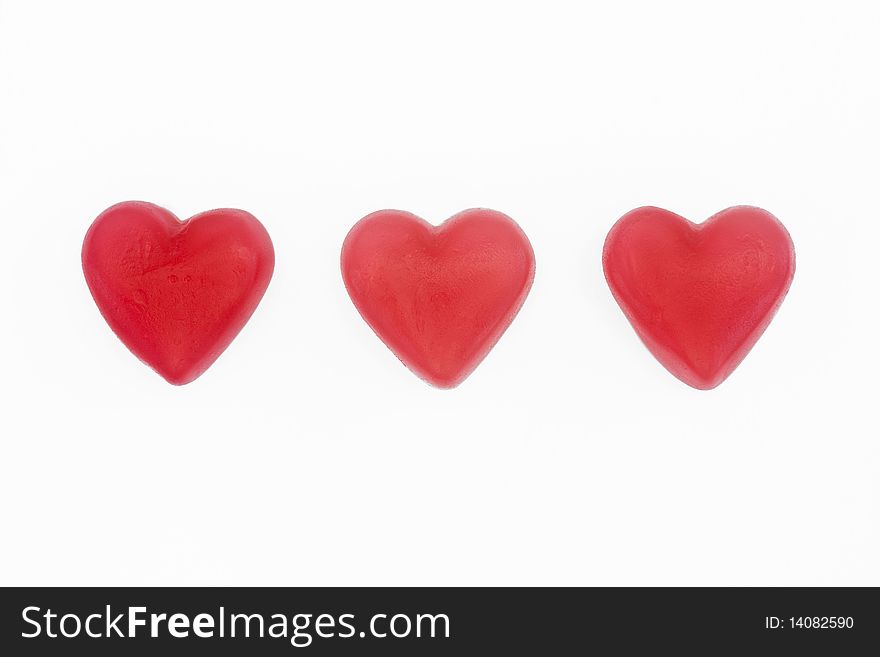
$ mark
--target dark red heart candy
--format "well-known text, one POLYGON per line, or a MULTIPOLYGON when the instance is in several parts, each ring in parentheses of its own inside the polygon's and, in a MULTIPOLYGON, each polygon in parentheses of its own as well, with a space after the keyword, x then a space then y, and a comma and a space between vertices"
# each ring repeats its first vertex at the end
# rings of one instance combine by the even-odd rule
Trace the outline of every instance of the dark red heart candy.
POLYGON ((274 251, 268 233, 255 217, 241 210, 221 209, 204 212, 182 222, 167 210, 145 202, 124 202, 109 208, 95 220, 86 235, 82 252, 82 263, 86 281, 100 311, 114 332, 133 353, 171 383, 181 385, 192 381, 203 373, 229 345, 251 316, 268 286, 274 267, 274 251))
POLYGON ((529 292, 534 276, 535 264, 533 250, 524 233, 514 221, 501 213, 484 209, 462 211, 437 228, 407 212, 388 210, 374 213, 359 221, 350 231, 343 245, 341 257, 342 275, 349 294, 359 312, 380 338, 408 368, 433 385, 445 388, 454 387, 464 380, 483 359, 511 323, 529 292))
POLYGON ((789 290, 795 268, 795 252, 789 233, 773 215, 759 208, 741 206, 727 209, 698 225, 662 208, 646 207, 627 212, 611 229, 604 245, 603 262, 606 279, 617 302, 646 346, 671 373, 694 388, 710 389, 720 384, 736 368, 763 333, 789 290))

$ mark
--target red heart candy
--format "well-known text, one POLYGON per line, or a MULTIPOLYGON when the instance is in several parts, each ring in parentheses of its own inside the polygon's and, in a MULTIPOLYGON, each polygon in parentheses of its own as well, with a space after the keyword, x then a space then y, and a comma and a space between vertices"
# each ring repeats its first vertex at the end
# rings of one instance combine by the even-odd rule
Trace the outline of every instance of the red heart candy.
POLYGON ((376 212, 359 221, 350 231, 342 246, 341 267, 345 285, 356 308, 380 338, 408 368, 431 384, 444 388, 454 387, 466 378, 485 357, 515 317, 531 288, 535 268, 534 253, 526 236, 514 221, 501 213, 485 209, 471 209, 457 214, 437 228, 407 212, 388 210, 376 212))
POLYGON ((181 385, 193 381, 215 361, 240 331, 256 308, 270 281, 274 266, 274 251, 268 233, 255 217, 241 210, 221 209, 204 212, 182 222, 166 209, 145 202, 124 202, 107 209, 93 222, 84 239, 82 261, 86 281, 100 311, 114 332, 130 350, 172 384, 181 385))
POLYGON ((671 373, 689 385, 699 389, 714 389, 736 368, 763 333, 789 290, 795 268, 795 255, 792 240, 783 225, 771 214, 759 208, 742 206, 726 209, 698 225, 666 210, 652 207, 637 208, 623 216, 611 229, 604 244, 603 265, 606 279, 618 304, 646 346, 671 373))

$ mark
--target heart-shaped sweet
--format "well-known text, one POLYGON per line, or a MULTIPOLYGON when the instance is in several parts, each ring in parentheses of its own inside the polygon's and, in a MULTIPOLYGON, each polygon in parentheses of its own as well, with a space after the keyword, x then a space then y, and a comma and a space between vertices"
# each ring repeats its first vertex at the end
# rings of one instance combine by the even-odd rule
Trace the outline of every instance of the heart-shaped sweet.
POLYGON ((179 385, 189 383, 202 374, 228 346, 252 315, 268 285, 274 269, 274 251, 268 232, 255 217, 241 210, 221 209, 204 212, 182 222, 167 210, 146 202, 124 202, 107 209, 92 224, 85 237, 82 252, 82 264, 87 284, 100 311, 114 332, 130 350, 172 384, 179 385))
POLYGON ((514 221, 501 213, 485 209, 471 209, 457 214, 437 228, 408 212, 385 210, 368 215, 353 227, 344 241, 341 256, 341 269, 346 288, 356 308, 378 336, 409 369, 428 382, 440 388, 454 387, 464 380, 485 357, 515 317, 530 290, 535 270, 534 253, 526 236, 514 221))
POLYGON ((645 345, 672 374, 695 389, 712 389, 721 383, 740 363, 765 330, 788 291, 795 269, 794 247, 787 230, 773 215, 759 208, 738 205, 720 212, 701 224, 695 224, 671 212, 653 207, 638 208, 624 215, 611 229, 604 244, 603 261, 605 276, 615 299, 645 345))

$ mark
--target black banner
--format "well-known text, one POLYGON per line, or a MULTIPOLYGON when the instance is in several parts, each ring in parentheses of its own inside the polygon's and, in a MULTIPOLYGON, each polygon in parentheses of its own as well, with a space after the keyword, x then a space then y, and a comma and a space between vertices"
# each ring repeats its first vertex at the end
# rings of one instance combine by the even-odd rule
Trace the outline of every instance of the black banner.
POLYGON ((744 654, 812 654, 845 655, 876 654, 880 643, 880 599, 877 589, 797 588, 550 589, 546 588, 263 588, 16 588, 2 590, 0 654, 5 655, 297 655, 555 655, 580 654, 689 654, 712 655, 739 649, 744 654))

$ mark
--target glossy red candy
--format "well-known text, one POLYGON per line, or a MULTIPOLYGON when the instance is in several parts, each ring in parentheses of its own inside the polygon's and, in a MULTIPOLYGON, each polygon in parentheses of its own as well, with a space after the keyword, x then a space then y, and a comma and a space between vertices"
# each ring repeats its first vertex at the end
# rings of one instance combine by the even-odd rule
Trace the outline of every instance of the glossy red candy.
POLYGON ((533 251, 527 237, 514 221, 501 213, 485 209, 471 209, 454 216, 437 228, 410 213, 392 210, 379 211, 364 218, 353 227, 344 241, 341 257, 341 270, 347 290, 358 311, 379 337, 408 368, 431 384, 444 388, 454 387, 467 377, 488 353, 512 321, 527 296, 534 277, 535 264, 533 251))
POLYGON ((82 252, 82 263, 86 281, 100 311, 114 332, 133 353, 171 383, 181 385, 192 381, 203 373, 229 345, 251 316, 268 286, 274 267, 274 251, 268 233, 255 217, 241 210, 221 209, 204 212, 182 222, 166 209, 145 202, 124 202, 109 208, 96 219, 86 234, 82 252))
POLYGON ((646 207, 627 212, 610 230, 603 251, 604 274, 616 300, 646 346, 671 373, 695 389, 714 389, 736 368, 763 333, 789 290, 795 268, 795 254, 791 238, 782 224, 771 214, 756 207, 738 206, 723 211, 698 225, 662 208, 646 207))

